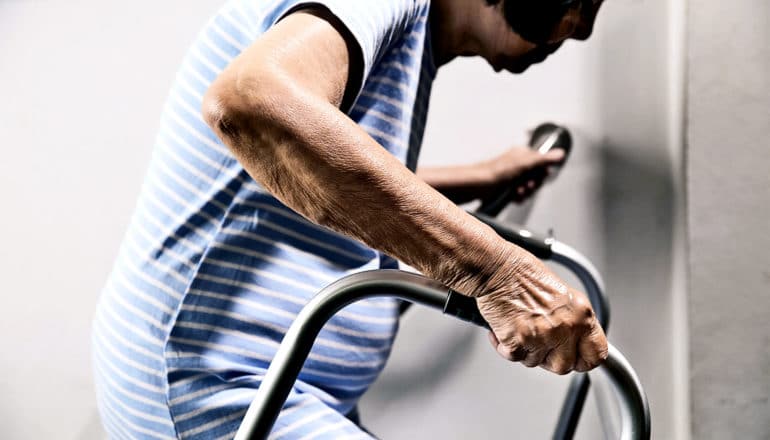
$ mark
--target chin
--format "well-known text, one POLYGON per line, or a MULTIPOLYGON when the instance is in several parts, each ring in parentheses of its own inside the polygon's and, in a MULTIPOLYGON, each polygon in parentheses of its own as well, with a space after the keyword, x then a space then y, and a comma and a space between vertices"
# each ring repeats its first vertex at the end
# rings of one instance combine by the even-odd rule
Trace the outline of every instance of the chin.
POLYGON ((522 65, 496 65, 490 63, 490 68, 491 66, 495 73, 499 73, 504 70, 507 72, 515 74, 520 74, 526 71, 530 66, 530 64, 522 65))
POLYGON ((521 74, 525 72, 532 65, 528 63, 529 64, 519 65, 521 64, 513 65, 509 65, 504 67, 499 70, 496 69, 496 71, 504 70, 510 73, 515 74, 521 74))

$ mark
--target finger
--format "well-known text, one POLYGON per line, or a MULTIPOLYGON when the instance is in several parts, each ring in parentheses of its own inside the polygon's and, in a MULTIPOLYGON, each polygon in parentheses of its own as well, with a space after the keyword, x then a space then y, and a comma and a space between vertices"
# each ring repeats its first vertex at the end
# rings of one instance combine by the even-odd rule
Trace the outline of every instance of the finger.
POLYGON ((524 360, 527 356, 528 355, 528 351, 523 347, 519 346, 517 346, 515 350, 511 353, 512 361, 517 362, 524 360))
POLYGON ((527 174, 528 180, 534 180, 536 183, 543 182, 549 173, 548 167, 539 167, 529 171, 527 174))
POLYGON ((562 345, 551 351, 545 359, 542 366, 545 369, 559 375, 563 375, 568 373, 575 369, 577 358, 577 345, 573 339, 570 339, 562 345))
POLYGON ((523 188, 523 192, 521 194, 517 194, 514 200, 515 201, 520 203, 528 199, 534 195, 539 189, 542 185, 544 179, 535 178, 537 179, 531 179, 527 182, 525 186, 519 188, 523 188))
POLYGON ((530 195, 528 190, 523 186, 521 186, 516 189, 515 193, 512 198, 513 202, 518 203, 516 204, 521 203, 525 201, 529 196, 530 195))
POLYGON ((515 344, 511 344, 511 346, 507 346, 499 341, 499 340, 491 330, 488 334, 488 338, 493 347, 498 353, 502 357, 510 361, 515 362, 522 360, 526 356, 526 352, 519 347, 515 344))
POLYGON ((519 200, 516 201, 519 203, 521 203, 527 200, 532 197, 535 191, 534 190, 526 189, 523 195, 519 196, 519 200))
POLYGON ((541 349, 535 351, 529 352, 526 357, 522 360, 522 364, 530 368, 533 368, 541 365, 548 354, 550 350, 546 349, 541 349))
POLYGON ((555 148, 544 154, 541 153, 536 150, 531 150, 532 153, 525 162, 528 168, 544 167, 548 165, 555 165, 561 163, 565 157, 565 151, 559 148, 555 148))
POLYGON ((546 164, 555 164, 559 163, 564 160, 566 152, 561 148, 553 148, 545 154, 541 154, 546 164))
POLYGON ((608 347, 605 335, 598 323, 594 323, 592 330, 587 334, 582 337, 578 344, 578 359, 575 366, 576 371, 584 372, 589 371, 601 364, 608 357, 608 347))
POLYGON ((493 347, 498 353, 499 355, 508 360, 513 360, 511 354, 510 350, 507 350, 492 331, 488 331, 488 337, 493 347))
POLYGON ((499 344, 499 341, 495 335, 492 331, 489 331, 488 334, 488 338, 493 348, 496 349, 499 344))

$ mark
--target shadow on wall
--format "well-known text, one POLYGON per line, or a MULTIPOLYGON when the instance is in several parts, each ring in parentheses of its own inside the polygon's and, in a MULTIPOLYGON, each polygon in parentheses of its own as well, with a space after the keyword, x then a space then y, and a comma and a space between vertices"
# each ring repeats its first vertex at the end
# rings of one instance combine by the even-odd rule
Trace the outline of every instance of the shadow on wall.
POLYGON ((597 132, 604 137, 597 143, 599 164, 601 198, 597 202, 603 227, 601 232, 604 260, 602 268, 613 310, 610 336, 636 368, 648 393, 653 423, 653 437, 674 438, 678 407, 673 356, 685 348, 675 336, 674 306, 676 270, 680 267, 674 260, 678 240, 674 235, 677 225, 681 171, 675 168, 674 154, 682 154, 672 135, 672 127, 681 122, 670 107, 676 100, 677 86, 671 83, 671 73, 676 64, 671 44, 676 32, 671 26, 671 9, 668 2, 634 2, 607 8, 608 16, 604 23, 603 35, 608 36, 599 40, 599 59, 595 91, 599 109, 597 132))
MULTIPOLYGON (((672 383, 670 354, 672 350, 681 349, 671 337, 671 310, 675 193, 668 162, 661 160, 640 160, 639 154, 627 154, 628 150, 615 145, 605 144, 601 148, 601 203, 603 227, 603 243, 605 256, 604 275, 612 307, 610 331, 611 339, 617 343, 638 371, 650 398, 653 420, 664 423, 653 423, 653 428, 668 424, 660 417, 672 412, 670 389, 672 383)), ((667 427, 658 432, 671 432, 667 427)), ((641 155, 648 158, 656 155, 641 155)))

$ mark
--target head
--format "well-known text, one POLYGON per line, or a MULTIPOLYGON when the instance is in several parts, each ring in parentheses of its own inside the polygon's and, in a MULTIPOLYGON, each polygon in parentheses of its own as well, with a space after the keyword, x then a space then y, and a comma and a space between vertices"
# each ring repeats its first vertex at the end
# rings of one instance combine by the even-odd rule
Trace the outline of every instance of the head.
POLYGON ((591 35, 595 18, 603 0, 449 0, 443 3, 453 3, 442 9, 445 15, 456 15, 451 19, 444 18, 445 23, 451 23, 450 28, 456 34, 447 38, 453 42, 454 50, 446 59, 450 59, 454 56, 483 56, 496 71, 505 70, 520 74, 533 64, 541 62, 560 47, 568 39, 585 40, 591 35))

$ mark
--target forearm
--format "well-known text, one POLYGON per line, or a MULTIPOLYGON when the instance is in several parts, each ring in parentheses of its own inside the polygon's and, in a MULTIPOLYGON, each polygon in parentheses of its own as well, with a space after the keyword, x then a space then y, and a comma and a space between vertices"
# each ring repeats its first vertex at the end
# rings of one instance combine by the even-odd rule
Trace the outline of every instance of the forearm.
POLYGON ((251 175, 282 202, 314 222, 355 238, 416 268, 425 274, 463 293, 476 296, 493 287, 495 276, 501 266, 510 264, 517 248, 508 245, 490 229, 470 216, 417 177, 380 146, 362 129, 325 99, 278 81, 259 89, 272 91, 250 102, 240 111, 208 118, 210 124, 251 175))
POLYGON ((478 164, 469 165, 434 167, 419 167, 416 173, 418 177, 443 195, 457 204, 467 203, 475 199, 486 197, 489 188, 493 186, 495 179, 489 167, 478 164))

